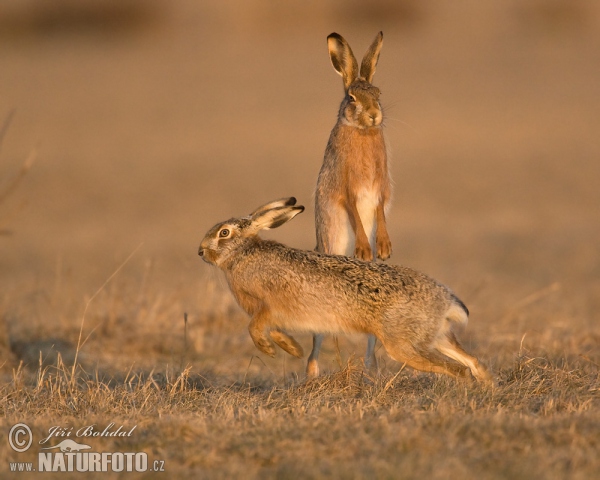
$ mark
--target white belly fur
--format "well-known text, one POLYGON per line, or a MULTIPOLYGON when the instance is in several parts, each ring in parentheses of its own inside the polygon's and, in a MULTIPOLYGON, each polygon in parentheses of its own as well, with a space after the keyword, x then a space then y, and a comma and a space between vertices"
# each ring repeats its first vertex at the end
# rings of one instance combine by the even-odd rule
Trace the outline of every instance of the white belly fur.
POLYGON ((352 323, 342 318, 352 315, 340 315, 339 312, 334 312, 324 309, 318 309, 308 312, 296 311, 293 315, 277 312, 273 312, 276 327, 289 332, 301 332, 329 334, 365 333, 356 329, 352 323))
POLYGON ((332 251, 327 253, 349 256, 354 256, 355 242, 353 230, 346 210, 341 206, 336 209, 333 218, 333 223, 331 231, 330 230, 332 251))
MULTIPOLYGON (((349 256, 354 256, 355 244, 355 237, 347 211, 342 205, 331 205, 328 210, 332 212, 330 217, 331 223, 328 231, 329 241, 332 250, 328 253, 349 256)), ((357 209, 366 234, 373 251, 375 251, 376 221, 376 211, 379 201, 379 195, 373 190, 362 189, 357 196, 357 209)))
POLYGON ((357 197, 357 207, 361 221, 370 244, 373 251, 375 254, 376 220, 376 211, 380 200, 379 195, 375 190, 365 190, 360 191, 357 197))

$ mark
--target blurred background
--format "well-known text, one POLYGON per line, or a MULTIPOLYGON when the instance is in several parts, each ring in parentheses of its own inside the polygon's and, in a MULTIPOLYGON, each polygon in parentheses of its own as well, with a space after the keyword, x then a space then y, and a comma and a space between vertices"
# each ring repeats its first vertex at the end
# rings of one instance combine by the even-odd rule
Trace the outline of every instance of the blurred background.
MULTIPOLYGON (((5 324, 4 345, 13 362, 26 357, 21 343, 55 339, 76 344, 85 304, 132 252, 136 252, 90 305, 83 335, 91 334, 86 350, 121 356, 123 366, 145 353, 175 355, 183 332, 183 312, 189 312, 190 358, 209 362, 210 353, 223 356, 226 340, 235 334, 250 356, 256 353, 246 331, 246 319, 235 307, 219 274, 197 258, 197 246, 204 233, 218 221, 247 213, 266 201, 291 194, 307 207, 305 214, 267 235, 299 248, 314 249, 313 191, 325 146, 343 95, 342 81, 330 65, 325 37, 334 30, 344 36, 360 58, 378 31, 384 30, 384 44, 374 82, 381 90, 396 193, 388 223, 394 250, 391 262, 414 266, 450 285, 472 310, 466 343, 497 366, 511 359, 527 334, 532 347, 566 349, 572 340, 584 352, 599 345, 600 275, 600 4, 592 0, 336 1, 317 2, 150 0, 4 0, 0 9, 0 122, 6 125, 0 152, 0 192, 9 187, 34 149, 35 162, 14 190, 0 202, 0 315, 5 324)), ((362 355, 365 341, 358 339, 356 354, 362 355)))

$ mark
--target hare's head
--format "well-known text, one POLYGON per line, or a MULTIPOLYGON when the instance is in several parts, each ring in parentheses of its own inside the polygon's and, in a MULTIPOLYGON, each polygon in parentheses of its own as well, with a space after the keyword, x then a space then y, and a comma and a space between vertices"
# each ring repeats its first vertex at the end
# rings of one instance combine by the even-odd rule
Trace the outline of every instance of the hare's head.
POLYGON ((271 201, 258 208, 249 215, 241 218, 234 218, 217 224, 206 233, 200 245, 198 253, 206 262, 219 266, 227 259, 231 257, 239 247, 255 238, 260 230, 276 228, 289 221, 304 210, 304 206, 295 206, 297 200, 293 197, 271 201))
POLYGON ((341 35, 333 33, 327 37, 329 53, 334 69, 342 76, 345 90, 345 97, 340 107, 340 117, 345 124, 364 129, 371 127, 378 127, 384 119, 379 101, 380 90, 371 84, 372 79, 375 72, 383 40, 383 35, 380 31, 362 59, 359 76, 358 64, 349 45, 341 35))

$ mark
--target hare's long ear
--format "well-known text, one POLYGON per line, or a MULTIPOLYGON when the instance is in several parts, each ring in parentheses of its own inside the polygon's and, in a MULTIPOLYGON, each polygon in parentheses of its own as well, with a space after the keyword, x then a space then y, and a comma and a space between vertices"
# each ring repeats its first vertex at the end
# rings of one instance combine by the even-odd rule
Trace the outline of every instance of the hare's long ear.
POLYGON ((349 45, 343 37, 336 33, 332 33, 327 38, 329 52, 332 64, 335 70, 342 76, 345 90, 348 90, 349 85, 358 77, 358 65, 355 57, 349 45))
POLYGON ((304 206, 283 206, 259 212, 251 216, 251 229, 257 233, 259 230, 276 228, 282 225, 290 220, 300 213, 304 211, 304 206))
POLYGON ((372 79, 375 72, 379 56, 383 41, 383 33, 380 31, 366 53, 361 63, 360 76, 370 83, 372 79))
POLYGON ((283 198, 272 201, 263 205, 259 207, 250 214, 251 217, 254 217, 256 215, 265 211, 280 207, 288 206, 292 206, 296 204, 296 197, 289 197, 287 198, 283 198))

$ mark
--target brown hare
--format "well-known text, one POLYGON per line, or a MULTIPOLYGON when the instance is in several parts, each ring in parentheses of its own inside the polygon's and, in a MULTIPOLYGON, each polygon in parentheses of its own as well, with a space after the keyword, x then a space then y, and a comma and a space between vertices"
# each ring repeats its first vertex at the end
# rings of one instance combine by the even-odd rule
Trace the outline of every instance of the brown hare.
MULTIPOLYGON (((318 178, 315 196, 315 211, 317 250, 324 253, 354 256, 362 260, 371 260, 375 257, 385 260, 391 255, 391 245, 386 226, 386 211, 389 207, 392 191, 389 170, 387 150, 382 128, 383 114, 379 100, 380 90, 371 84, 376 68, 383 41, 383 35, 380 31, 363 58, 360 68, 349 45, 343 37, 334 32, 327 37, 329 53, 334 69, 342 76, 345 95, 340 105, 337 122, 331 132, 318 178)), ((313 337, 313 348, 307 364, 307 376, 317 376, 319 372, 318 361, 323 335, 318 334, 313 337)), ((376 367, 375 346, 375 337, 369 336, 365 364, 367 368, 376 367)))
POLYGON ((277 242, 264 240, 257 235, 260 230, 279 227, 304 210, 293 197, 274 201, 260 207, 249 215, 219 223, 209 230, 199 245, 199 255, 207 262, 223 270, 231 290, 238 303, 251 317, 249 332, 257 348, 267 355, 274 356, 276 344, 291 355, 302 358, 303 349, 286 331, 372 334, 380 340, 388 354, 394 359, 422 371, 443 373, 457 377, 475 378, 481 382, 492 383, 492 378, 486 368, 460 346, 453 330, 454 326, 466 325, 469 311, 450 289, 423 274, 409 268, 365 261, 340 255, 333 255, 291 248, 277 242))

